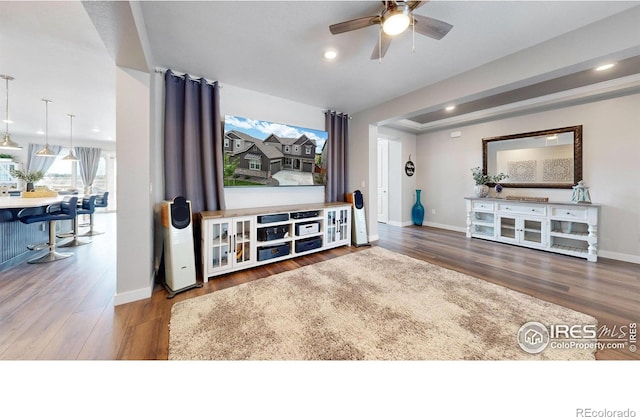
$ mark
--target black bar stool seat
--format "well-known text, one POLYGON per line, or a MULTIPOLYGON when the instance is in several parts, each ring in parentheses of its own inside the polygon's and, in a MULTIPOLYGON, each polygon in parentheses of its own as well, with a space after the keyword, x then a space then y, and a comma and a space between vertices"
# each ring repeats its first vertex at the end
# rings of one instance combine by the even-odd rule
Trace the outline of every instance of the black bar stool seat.
POLYGON ((85 214, 93 215, 95 208, 95 201, 97 197, 96 195, 84 196, 77 208, 76 212, 76 216, 73 220, 73 231, 70 235, 58 236, 61 237, 72 237, 72 240, 63 244, 57 246, 61 247, 75 247, 91 243, 91 240, 85 240, 79 239, 79 235, 78 231, 79 225, 79 221, 78 216, 85 214))
POLYGON ((32 214, 34 210, 24 209, 18 213, 18 217, 21 222, 27 224, 42 222, 49 222, 49 238, 47 254, 27 261, 32 264, 51 262, 70 257, 74 254, 70 253, 61 253, 56 251, 56 221, 63 220, 74 220, 76 217, 78 197, 66 197, 64 201, 54 204, 48 206, 43 214, 32 214))

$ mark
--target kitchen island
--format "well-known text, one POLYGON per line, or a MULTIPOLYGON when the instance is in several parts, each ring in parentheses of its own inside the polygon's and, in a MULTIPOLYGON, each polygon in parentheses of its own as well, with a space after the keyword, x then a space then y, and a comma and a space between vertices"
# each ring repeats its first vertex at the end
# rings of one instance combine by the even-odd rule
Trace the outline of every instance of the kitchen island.
POLYGON ((26 261, 37 255, 26 247, 27 245, 44 242, 48 241, 48 222, 29 224, 25 224, 19 221, 18 214, 23 208, 31 208, 44 211, 48 205, 53 204, 62 200, 62 196, 54 197, 31 198, 15 197, 0 197, 0 271, 3 271, 15 265, 26 261))

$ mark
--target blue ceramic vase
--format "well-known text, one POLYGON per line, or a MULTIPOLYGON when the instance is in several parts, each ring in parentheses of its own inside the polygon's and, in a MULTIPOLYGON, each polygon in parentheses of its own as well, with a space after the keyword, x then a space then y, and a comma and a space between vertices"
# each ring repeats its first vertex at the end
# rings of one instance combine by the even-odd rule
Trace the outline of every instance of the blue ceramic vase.
POLYGON ((412 209, 412 221, 414 225, 422 226, 424 218, 424 208, 421 202, 421 190, 417 189, 416 192, 416 201, 412 209))

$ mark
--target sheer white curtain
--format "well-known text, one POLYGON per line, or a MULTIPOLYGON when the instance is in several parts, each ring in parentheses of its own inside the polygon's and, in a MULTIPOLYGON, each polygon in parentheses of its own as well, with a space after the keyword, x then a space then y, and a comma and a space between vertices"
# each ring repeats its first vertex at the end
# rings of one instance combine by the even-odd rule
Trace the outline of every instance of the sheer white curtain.
MULTIPOLYGON (((29 144, 26 172, 43 171, 45 174, 55 161, 56 158, 50 157, 44 157, 35 155, 35 153, 44 148, 45 145, 29 144)), ((50 150, 57 155, 61 150, 63 146, 53 145, 48 145, 50 150)))
POLYGON ((84 185, 84 193, 89 195, 92 191, 93 181, 95 180, 100 160, 102 150, 100 148, 82 147, 73 147, 79 160, 79 165, 81 177, 84 185))

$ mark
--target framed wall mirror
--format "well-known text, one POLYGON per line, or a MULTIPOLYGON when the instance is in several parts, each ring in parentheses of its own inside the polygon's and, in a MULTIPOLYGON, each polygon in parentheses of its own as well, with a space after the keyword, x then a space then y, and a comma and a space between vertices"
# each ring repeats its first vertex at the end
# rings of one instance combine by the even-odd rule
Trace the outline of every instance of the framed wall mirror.
POLYGON ((485 174, 494 175, 502 172, 510 176, 506 179, 499 182, 505 187, 530 188, 572 188, 582 177, 582 125, 568 127, 487 138, 483 138, 483 169, 485 174))

